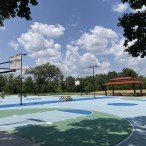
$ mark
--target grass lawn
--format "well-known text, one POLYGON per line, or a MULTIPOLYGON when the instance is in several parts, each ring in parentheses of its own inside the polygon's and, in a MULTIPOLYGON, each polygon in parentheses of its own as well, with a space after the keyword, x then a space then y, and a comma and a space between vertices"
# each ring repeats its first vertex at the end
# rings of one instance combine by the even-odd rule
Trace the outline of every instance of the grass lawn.
MULTIPOLYGON (((118 93, 127 94, 128 95, 132 95, 134 91, 132 90, 115 90, 115 94, 118 93)), ((96 91, 96 95, 105 95, 105 92, 103 91, 96 91)), ((108 95, 112 95, 112 92, 114 91, 110 90, 107 90, 108 95)), ((143 89, 143 94, 146 95, 146 89, 143 89)), ((138 93, 140 93, 140 91, 138 90, 135 91, 138 93)), ((94 93, 89 93, 92 94, 94 93)))
POLYGON ((90 115, 74 119, 72 119, 64 121, 55 122, 51 125, 44 125, 27 127, 19 129, 18 129, 13 133, 16 135, 29 140, 34 143, 37 143, 41 145, 39 146, 58 146, 56 145, 63 146, 107 146, 114 146, 128 137, 132 131, 132 127, 129 122, 123 119, 116 116, 95 111, 92 115, 90 115))
POLYGON ((127 100, 139 100, 143 98, 138 97, 123 97, 120 99, 127 100))
MULTIPOLYGON (((80 97, 81 93, 80 92, 60 92, 58 93, 52 92, 48 93, 40 93, 40 96, 50 96, 65 95, 79 95, 80 97)), ((125 94, 129 95, 132 95, 133 94, 133 90, 115 90, 115 94, 119 93, 127 95, 125 94)), ((105 95, 105 91, 96 91, 96 95, 98 96, 99 95, 105 95)), ((114 91, 111 90, 106 91, 108 92, 108 95, 112 95, 112 92, 114 91)), ((146 95, 146 89, 143 89, 143 94, 146 95)), ((93 92, 89 92, 88 95, 93 95, 93 92)), ((32 94, 29 95, 32 96, 36 96, 38 95, 32 94)), ((4 95, 7 97, 12 96, 10 95, 6 95, 8 94, 4 95)), ((81 94, 86 95, 86 92, 84 92, 81 94)), ((135 91, 139 93, 140 91, 139 90, 135 91)))

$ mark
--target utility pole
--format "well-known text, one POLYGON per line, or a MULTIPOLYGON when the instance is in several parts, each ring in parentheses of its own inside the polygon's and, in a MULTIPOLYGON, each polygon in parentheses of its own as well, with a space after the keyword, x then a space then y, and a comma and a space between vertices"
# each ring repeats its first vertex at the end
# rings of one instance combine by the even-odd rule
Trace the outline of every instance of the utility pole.
POLYGON ((93 69, 93 87, 94 97, 95 99, 95 67, 99 67, 96 65, 88 67, 93 69))
POLYGON ((80 80, 80 85, 81 95, 82 97, 82 77, 80 80))
POLYGON ((22 54, 21 52, 21 72, 20 70, 21 74, 20 72, 21 85, 21 92, 20 101, 20 105, 23 105, 22 99, 23 93, 23 60, 22 56, 26 56, 28 54, 22 54))

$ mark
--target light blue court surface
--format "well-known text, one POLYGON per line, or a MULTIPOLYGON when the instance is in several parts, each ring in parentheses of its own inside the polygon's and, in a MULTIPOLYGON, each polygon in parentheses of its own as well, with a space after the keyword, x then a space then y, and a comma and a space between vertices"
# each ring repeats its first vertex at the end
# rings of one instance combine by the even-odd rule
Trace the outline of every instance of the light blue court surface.
POLYGON ((23 98, 23 106, 19 105, 20 99, 19 97, 15 96, 9 96, 4 99, 0 99, 0 110, 21 109, 51 108, 56 110, 28 114, 22 115, 14 115, 7 117, 5 117, 1 118, 0 123, 0 129, 7 131, 9 131, 17 129, 18 127, 32 125, 37 125, 46 124, 50 125, 54 122, 58 121, 62 121, 73 118, 82 117, 92 114, 91 110, 92 111, 98 111, 115 115, 121 117, 126 118, 133 126, 133 132, 130 136, 130 137, 120 144, 118 144, 122 146, 134 145, 145 146, 146 140, 146 99, 145 97, 133 100, 129 100, 123 99, 120 97, 112 97, 99 96, 95 99, 91 96, 85 96, 81 97, 73 96, 72 95, 73 101, 63 102, 59 100, 59 96, 52 96, 45 97, 47 96, 42 96, 38 98, 35 96, 30 96, 26 98, 23 98))

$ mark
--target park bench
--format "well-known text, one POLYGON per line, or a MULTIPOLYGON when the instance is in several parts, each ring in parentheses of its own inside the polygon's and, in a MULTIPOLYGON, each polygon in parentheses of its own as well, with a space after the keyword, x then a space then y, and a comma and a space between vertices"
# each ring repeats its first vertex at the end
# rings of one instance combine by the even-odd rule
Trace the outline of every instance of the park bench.
POLYGON ((60 99, 62 101, 72 101, 72 100, 71 96, 61 96, 60 99))

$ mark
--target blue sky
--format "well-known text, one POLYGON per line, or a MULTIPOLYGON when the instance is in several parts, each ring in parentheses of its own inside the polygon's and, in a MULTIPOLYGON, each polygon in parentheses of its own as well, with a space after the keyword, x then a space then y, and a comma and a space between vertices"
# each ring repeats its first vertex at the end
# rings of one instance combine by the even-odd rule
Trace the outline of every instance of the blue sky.
POLYGON ((44 63, 49 62, 58 66, 62 71, 65 75, 82 76, 89 75, 92 73, 88 68, 88 66, 96 64, 100 66, 96 71, 96 73, 107 73, 114 70, 121 71, 125 67, 131 68, 143 75, 145 75, 144 67, 145 65, 145 59, 133 58, 129 55, 125 53, 123 45, 124 39, 122 36, 122 29, 117 26, 118 21, 118 17, 121 16, 125 12, 131 11, 127 4, 123 5, 120 0, 114 1, 116 0, 39 0, 39 5, 36 7, 31 7, 32 15, 32 21, 26 21, 23 19, 17 18, 8 20, 4 22, 5 28, 0 28, 0 39, 1 47, 0 52, 1 56, 0 59, 1 62, 7 60, 11 56, 18 53, 23 52, 28 53, 28 55, 24 60, 24 67, 35 66, 44 63))

